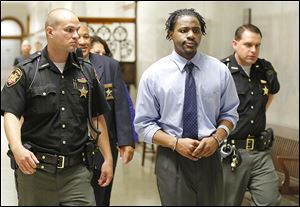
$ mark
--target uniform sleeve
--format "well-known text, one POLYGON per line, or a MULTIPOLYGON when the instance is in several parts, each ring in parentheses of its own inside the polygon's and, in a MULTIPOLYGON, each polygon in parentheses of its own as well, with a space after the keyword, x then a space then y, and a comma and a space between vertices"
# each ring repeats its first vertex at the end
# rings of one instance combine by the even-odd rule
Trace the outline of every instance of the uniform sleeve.
POLYGON ((15 115, 19 118, 21 117, 25 108, 26 100, 26 78, 24 74, 24 71, 18 68, 14 67, 13 71, 9 77, 1 92, 1 115, 3 116, 5 112, 9 112, 15 115))
POLYGON ((126 90, 124 80, 123 80, 120 67, 118 63, 115 63, 111 69, 112 70, 113 68, 114 72, 113 83, 114 104, 116 128, 117 133, 118 143, 119 146, 128 145, 134 146, 134 137, 132 127, 132 123, 130 111, 128 101, 128 99, 126 95, 126 90))
POLYGON ((96 74, 94 68, 91 73, 92 77, 93 86, 92 95, 92 116, 94 117, 105 113, 109 111, 109 106, 104 96, 104 93, 102 87, 101 87, 99 82, 97 79, 96 74))
POLYGON ((272 94, 276 94, 280 89, 280 85, 277 76, 277 74, 273 67, 271 63, 265 60, 263 60, 263 64, 265 71, 265 75, 267 80, 270 85, 270 93, 272 94))

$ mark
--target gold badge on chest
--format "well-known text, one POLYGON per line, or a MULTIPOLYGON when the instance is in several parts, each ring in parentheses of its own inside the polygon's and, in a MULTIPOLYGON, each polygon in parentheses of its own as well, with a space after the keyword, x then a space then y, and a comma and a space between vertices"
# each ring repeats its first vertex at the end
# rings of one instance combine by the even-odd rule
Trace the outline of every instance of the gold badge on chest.
POLYGON ((106 100, 113 100, 114 99, 113 94, 113 86, 110 82, 110 84, 104 84, 105 92, 106 100))
POLYGON ((265 86, 264 87, 262 90, 263 90, 263 95, 267 95, 268 96, 269 89, 265 86))
POLYGON ((87 91, 83 85, 81 89, 78 89, 80 93, 80 97, 84 97, 87 98, 88 89, 87 91))

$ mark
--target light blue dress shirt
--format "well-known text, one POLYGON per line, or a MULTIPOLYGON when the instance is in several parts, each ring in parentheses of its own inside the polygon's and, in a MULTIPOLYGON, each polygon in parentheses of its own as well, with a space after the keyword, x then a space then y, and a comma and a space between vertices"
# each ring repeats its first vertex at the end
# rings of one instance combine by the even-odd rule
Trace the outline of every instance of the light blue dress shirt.
MULTIPOLYGON (((152 143, 152 138, 156 131, 161 129, 168 134, 180 138, 183 131, 183 123, 182 121, 186 73, 183 69, 188 60, 179 55, 174 50, 171 55, 165 57, 152 64, 143 74, 140 81, 138 91, 136 105, 136 114, 134 122, 135 128, 141 136, 148 143, 152 143)), ((230 72, 226 66, 215 58, 205 55, 201 53, 197 53, 190 61, 195 65, 196 69, 193 70, 193 75, 195 79, 197 91, 198 123, 198 137, 200 138, 208 136, 216 130, 217 122, 222 119, 231 121, 235 127, 238 120, 238 116, 237 109, 239 104, 239 100, 234 82, 230 72)))

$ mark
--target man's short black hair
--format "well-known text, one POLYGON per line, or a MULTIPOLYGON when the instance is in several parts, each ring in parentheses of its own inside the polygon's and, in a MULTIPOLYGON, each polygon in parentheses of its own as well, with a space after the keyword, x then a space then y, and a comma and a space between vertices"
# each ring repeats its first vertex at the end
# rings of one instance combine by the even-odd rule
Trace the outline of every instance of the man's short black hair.
POLYGON ((189 16, 193 16, 197 18, 200 24, 202 36, 206 34, 205 30, 206 28, 206 24, 203 17, 197 12, 196 13, 195 9, 191 8, 192 9, 180 9, 175 11, 171 13, 168 19, 165 24, 166 28, 164 29, 167 30, 167 34, 166 39, 170 40, 170 32, 174 31, 174 29, 176 22, 178 18, 178 17, 186 15, 189 16))

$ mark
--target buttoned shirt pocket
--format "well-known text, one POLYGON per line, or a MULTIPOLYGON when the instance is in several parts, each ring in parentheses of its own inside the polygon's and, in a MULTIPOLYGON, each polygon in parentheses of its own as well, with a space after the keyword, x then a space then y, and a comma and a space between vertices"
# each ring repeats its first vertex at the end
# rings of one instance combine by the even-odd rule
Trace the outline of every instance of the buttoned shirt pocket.
POLYGON ((251 97, 249 96, 251 96, 248 89, 244 88, 241 89, 237 88, 237 92, 239 97, 240 103, 237 110, 240 116, 247 112, 249 104, 250 101, 251 103, 251 97))
POLYGON ((83 113, 87 112, 88 101, 89 91, 85 89, 89 87, 88 86, 84 84, 81 85, 83 86, 78 89, 72 89, 70 90, 71 96, 71 101, 70 99, 71 104, 71 108, 76 111, 76 113, 80 112, 80 114, 83 113))
POLYGON ((270 86, 269 85, 267 82, 262 82, 262 79, 261 82, 259 84, 259 90, 258 94, 260 95, 261 99, 262 100, 265 105, 267 101, 268 101, 269 93, 270 86))
POLYGON ((32 88, 31 91, 31 102, 30 106, 33 111, 38 114, 43 115, 44 113, 44 115, 52 113, 56 113, 57 109, 57 90, 54 84, 45 84, 45 85, 32 88))

